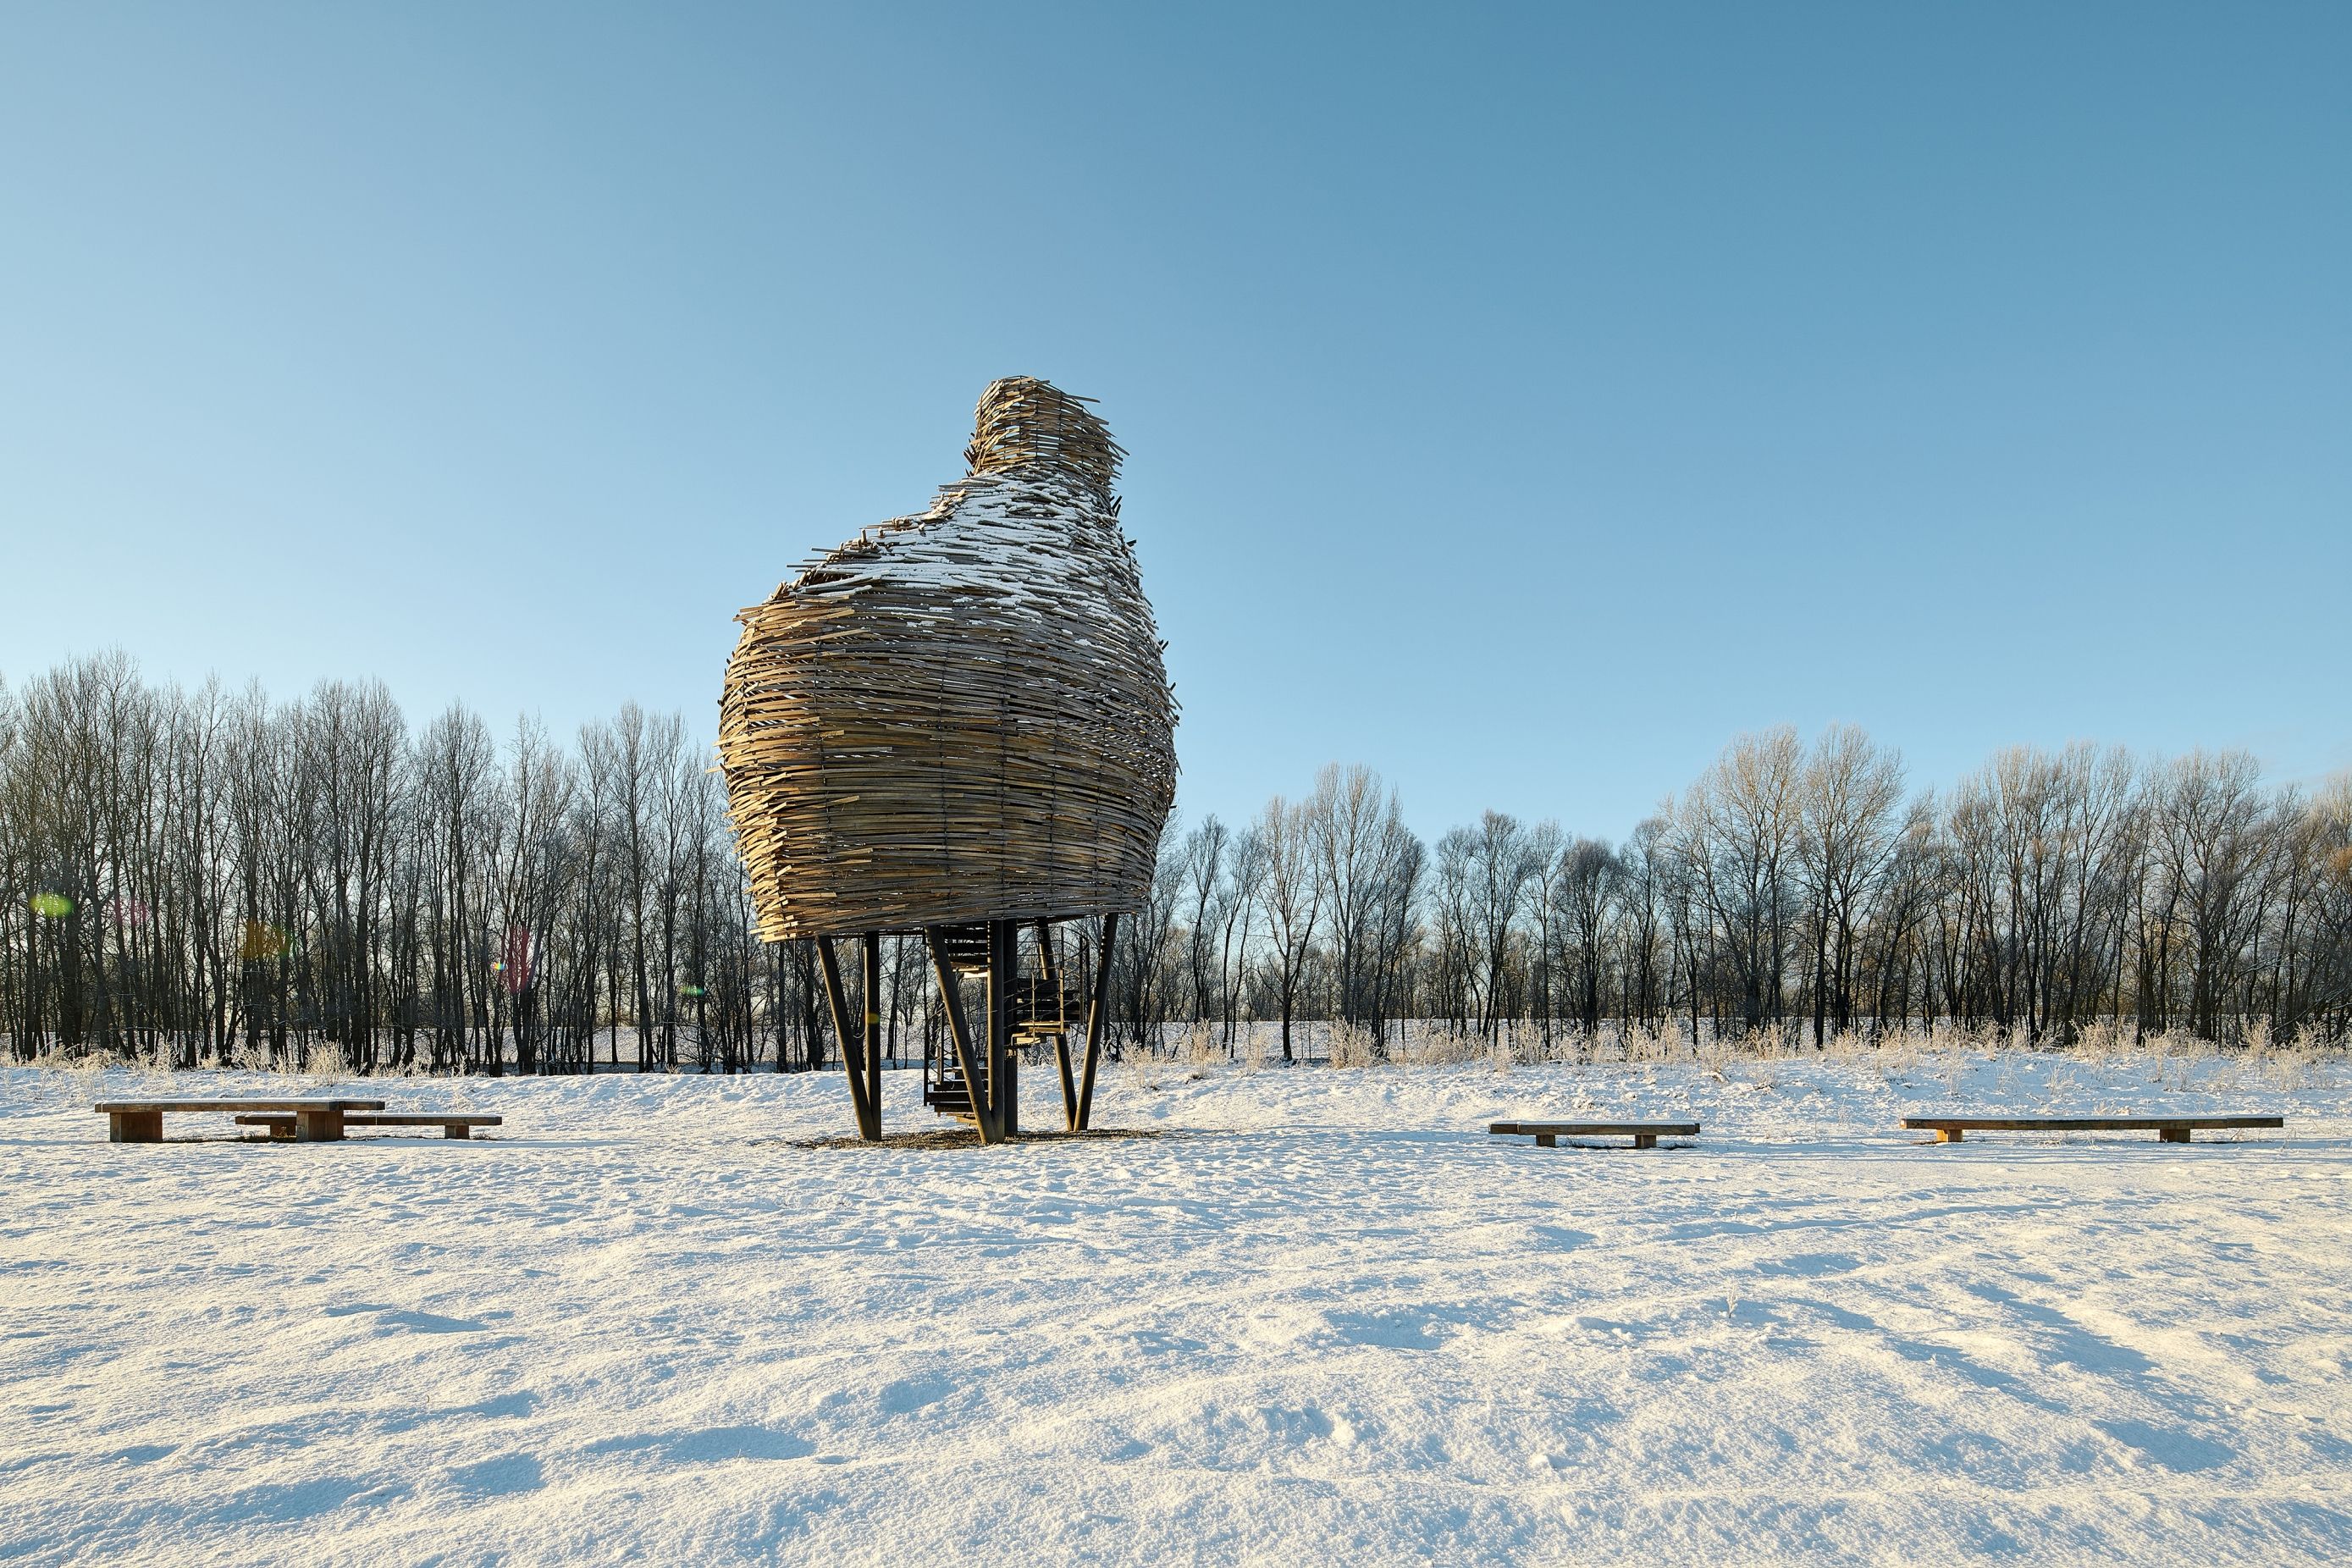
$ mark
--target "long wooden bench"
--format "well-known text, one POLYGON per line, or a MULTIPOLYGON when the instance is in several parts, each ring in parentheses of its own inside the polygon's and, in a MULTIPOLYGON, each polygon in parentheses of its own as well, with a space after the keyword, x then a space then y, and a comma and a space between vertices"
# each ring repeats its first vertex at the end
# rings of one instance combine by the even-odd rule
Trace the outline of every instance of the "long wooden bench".
MULTIPOLYGON (((468 1139, 473 1128, 502 1126, 502 1117, 495 1114, 418 1112, 349 1113, 342 1119, 345 1128, 375 1127, 441 1127, 446 1139, 468 1139)), ((297 1134, 296 1118, 278 1113, 239 1114, 234 1119, 238 1125, 266 1127, 273 1139, 293 1139, 297 1134)))
POLYGON ((1699 1122, 1633 1121, 1505 1121, 1489 1124, 1490 1134, 1510 1136, 1532 1136, 1538 1147, 1556 1147, 1559 1137, 1578 1137, 1631 1135, 1634 1149, 1655 1148, 1658 1138, 1696 1136, 1702 1129, 1699 1122))
POLYGON ((2190 1142, 2192 1130, 2281 1129, 2284 1124, 2283 1116, 2245 1115, 2237 1116, 2111 1117, 2066 1117, 2063 1118, 1906 1116, 1902 1126, 1913 1130, 1934 1130, 1938 1142, 1960 1142, 1966 1131, 2157 1131, 2163 1142, 2190 1142))
POLYGON ((292 1123, 292 1138, 304 1142, 341 1140, 347 1118, 353 1112, 382 1111, 386 1102, 379 1100, 301 1098, 296 1099, 197 1099, 95 1101, 94 1110, 109 1117, 110 1142, 162 1142, 164 1114, 194 1113, 273 1113, 284 1116, 292 1123))

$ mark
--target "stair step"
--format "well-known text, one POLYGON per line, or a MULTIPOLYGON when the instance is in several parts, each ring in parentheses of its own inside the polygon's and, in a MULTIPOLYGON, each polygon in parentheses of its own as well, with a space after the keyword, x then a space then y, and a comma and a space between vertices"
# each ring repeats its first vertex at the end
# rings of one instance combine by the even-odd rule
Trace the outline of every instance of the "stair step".
POLYGON ((985 922, 976 922, 945 927, 942 931, 942 940, 950 963, 959 973, 968 975, 984 973, 989 966, 989 931, 985 922))
POLYGON ((1017 984, 1011 996, 1011 1010, 1016 1023, 1044 1021, 1057 1024, 1076 1016, 1085 1007, 1085 996, 1077 991, 1055 988, 1035 978, 1017 984))

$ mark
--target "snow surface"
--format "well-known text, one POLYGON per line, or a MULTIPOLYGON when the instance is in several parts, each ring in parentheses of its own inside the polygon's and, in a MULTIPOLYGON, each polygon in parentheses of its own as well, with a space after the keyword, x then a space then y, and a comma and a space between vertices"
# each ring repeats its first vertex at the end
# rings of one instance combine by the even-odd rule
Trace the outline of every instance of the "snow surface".
MULTIPOLYGON (((798 1147, 850 1126, 837 1077, 374 1081, 395 1102, 501 1111, 508 1125, 478 1143, 372 1136, 329 1147, 202 1142, 111 1147, 89 1100, 152 1080, 17 1069, 0 1072, 0 1556, 28 1563, 1483 1562, 2295 1562, 2352 1555, 2352 1073, 2340 1063, 2271 1075, 2216 1061, 2077 1063, 2009 1056, 1889 1069, 1843 1061, 1493 1068, 1109 1069, 1097 1120, 1160 1136, 978 1149, 798 1147), (2149 1137, 2000 1137, 1939 1148, 1894 1128, 1904 1109, 1958 1105, 2027 1110, 2284 1110, 2287 1130, 2168 1147, 2149 1137), (1482 1131, 1490 1118, 1598 1112, 1699 1115, 1706 1137, 1680 1149, 1543 1149, 1482 1131)), ((931 1128, 903 1072, 889 1080, 892 1129, 931 1128)), ((285 1091, 286 1079, 175 1079, 180 1092, 285 1091)), ((172 1119, 172 1136, 226 1135, 226 1120, 172 1119)), ((1052 1089, 1029 1075, 1033 1121, 1052 1089)))

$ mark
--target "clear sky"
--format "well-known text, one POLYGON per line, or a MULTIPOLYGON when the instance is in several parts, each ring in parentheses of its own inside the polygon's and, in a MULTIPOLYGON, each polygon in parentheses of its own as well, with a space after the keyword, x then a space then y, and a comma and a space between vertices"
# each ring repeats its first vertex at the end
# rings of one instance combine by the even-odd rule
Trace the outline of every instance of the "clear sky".
POLYGON ((403 4, 0 6, 0 675, 119 645, 157 679, 258 678, 288 697, 324 677, 382 676, 417 720, 460 698, 504 727, 528 710, 562 732, 632 698, 710 729, 734 613, 822 549, 956 478, 973 400, 994 375, 1032 373, 1093 397, 1131 454, 1123 489, 1181 698, 1184 811, 1244 814, 1331 759, 1378 766, 1426 834, 1493 806, 1614 837, 1747 728, 1860 721, 1940 784, 2010 742, 2247 746, 2284 780, 2352 763, 2352 5, 2270 5, 1325 6, 403 4))

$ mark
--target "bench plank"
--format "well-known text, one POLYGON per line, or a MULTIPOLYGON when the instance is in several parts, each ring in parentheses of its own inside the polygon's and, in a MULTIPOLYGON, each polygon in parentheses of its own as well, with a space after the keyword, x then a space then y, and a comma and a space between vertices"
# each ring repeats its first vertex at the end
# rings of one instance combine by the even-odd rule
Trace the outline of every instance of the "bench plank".
POLYGON ((339 1098, 289 1098, 271 1099, 222 1098, 143 1100, 109 1100, 94 1102, 93 1110, 102 1112, 133 1112, 143 1113, 231 1111, 272 1111, 290 1113, 331 1110, 346 1111, 383 1110, 387 1102, 378 1100, 339 1098))
POLYGON ((1489 1124, 1490 1134, 1510 1136, 1532 1136, 1538 1147, 1557 1147, 1559 1137, 1631 1135, 1636 1149, 1654 1148, 1659 1136, 1697 1136, 1702 1125, 1696 1121, 1504 1121, 1489 1124))
MULTIPOLYGON (((472 1128, 503 1125, 501 1115, 479 1113, 392 1112, 381 1114, 359 1113, 343 1117, 344 1127, 441 1127, 446 1139, 469 1139, 472 1128)), ((282 1114, 239 1114, 234 1119, 238 1125, 267 1127, 276 1138, 293 1136, 297 1119, 282 1114)))
POLYGON ((1906 1129, 1936 1131, 1938 1142, 1962 1142, 1966 1131, 2156 1131, 2166 1142, 2189 1142, 2192 1130, 2252 1129, 2282 1129, 2285 1123, 2283 1115, 2187 1115, 2183 1116, 2037 1117, 1905 1116, 1901 1123, 1906 1129))

